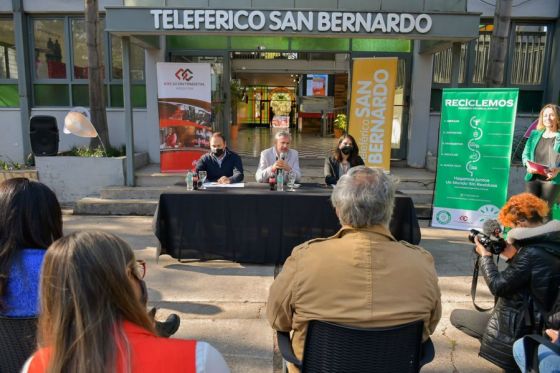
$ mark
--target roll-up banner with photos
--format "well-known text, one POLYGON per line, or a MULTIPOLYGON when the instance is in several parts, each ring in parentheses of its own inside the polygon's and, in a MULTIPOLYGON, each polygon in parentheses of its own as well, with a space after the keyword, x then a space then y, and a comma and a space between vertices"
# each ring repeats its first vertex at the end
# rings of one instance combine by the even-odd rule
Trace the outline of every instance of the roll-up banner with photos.
POLYGON ((432 226, 464 230, 481 227, 485 220, 496 218, 499 211, 506 201, 510 166, 511 152, 518 96, 518 89, 443 89, 435 196, 433 205, 432 226))
POLYGON ((157 63, 158 97, 158 104, 160 131, 160 156, 161 172, 184 172, 190 169, 194 169, 197 161, 209 148, 209 141, 212 133, 211 126, 211 65, 206 63, 157 63))
POLYGON ((366 166, 382 168, 389 172, 390 166, 392 124, 393 120, 393 108, 397 68, 397 58, 359 58, 353 59, 352 86, 349 125, 348 131, 355 139, 366 166))

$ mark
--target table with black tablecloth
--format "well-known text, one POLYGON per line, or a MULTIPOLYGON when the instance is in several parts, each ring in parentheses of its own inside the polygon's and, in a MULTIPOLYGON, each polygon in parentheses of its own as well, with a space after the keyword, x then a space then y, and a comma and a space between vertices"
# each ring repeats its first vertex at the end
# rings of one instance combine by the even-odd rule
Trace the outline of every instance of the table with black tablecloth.
MULTIPOLYGON (((330 201, 332 188, 318 185, 303 185, 294 192, 269 191, 267 184, 248 183, 244 188, 216 188, 176 193, 163 193, 160 198, 154 222, 154 232, 160 243, 160 254, 168 254, 177 259, 224 259, 247 263, 274 264, 284 262, 295 246, 313 238, 332 236, 340 229, 340 224, 330 201)), ((417 244, 420 240, 420 230, 412 201, 409 197, 397 194, 390 229, 395 238, 417 244)))

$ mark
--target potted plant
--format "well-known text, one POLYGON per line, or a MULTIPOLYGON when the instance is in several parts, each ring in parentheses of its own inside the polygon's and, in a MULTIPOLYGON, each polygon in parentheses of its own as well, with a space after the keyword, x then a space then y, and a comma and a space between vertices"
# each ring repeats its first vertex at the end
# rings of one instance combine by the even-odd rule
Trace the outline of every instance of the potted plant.
MULTIPOLYGON (((51 188, 56 194, 60 202, 74 202, 82 198, 99 193, 100 189, 107 186, 124 186, 126 179, 126 160, 124 145, 119 149, 110 147, 106 150, 98 148, 90 149, 86 147, 76 147, 57 156, 46 156, 34 157, 39 180, 51 188)), ((148 164, 148 153, 135 153, 135 169, 148 164)))
POLYGON ((7 162, 1 159, 0 160, 0 182, 7 180, 12 178, 23 177, 34 180, 37 180, 37 171, 29 166, 28 164, 22 164, 15 162, 8 158, 7 162))
POLYGON ((237 109, 238 103, 242 101, 244 96, 245 92, 243 88, 239 79, 232 79, 230 83, 231 105, 232 116, 231 127, 230 135, 232 139, 236 139, 238 134, 237 109))
POLYGON ((342 136, 347 130, 347 115, 342 113, 337 115, 334 121, 334 134, 336 138, 338 138, 342 136))

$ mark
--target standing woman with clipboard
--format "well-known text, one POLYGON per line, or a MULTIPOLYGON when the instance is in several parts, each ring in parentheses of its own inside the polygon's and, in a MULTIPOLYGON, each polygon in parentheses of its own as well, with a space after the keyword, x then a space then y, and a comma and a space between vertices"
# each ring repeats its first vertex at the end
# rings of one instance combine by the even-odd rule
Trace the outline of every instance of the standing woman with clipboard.
POLYGON ((538 123, 536 129, 532 131, 526 143, 523 153, 522 159, 523 163, 527 168, 527 173, 525 177, 526 183, 526 191, 546 201, 551 209, 556 202, 560 193, 560 170, 559 166, 560 160, 560 133, 558 132, 560 121, 560 110, 556 104, 547 104, 542 109, 539 115, 538 123))

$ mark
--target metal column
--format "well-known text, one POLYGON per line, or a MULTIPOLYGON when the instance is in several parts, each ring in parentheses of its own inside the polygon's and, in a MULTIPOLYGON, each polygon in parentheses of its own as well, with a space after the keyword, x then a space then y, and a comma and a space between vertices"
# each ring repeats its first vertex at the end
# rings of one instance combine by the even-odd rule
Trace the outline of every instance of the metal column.
POLYGON ((123 79, 124 112, 125 123, 126 165, 126 186, 135 186, 134 163, 134 144, 133 119, 131 93, 130 62, 130 37, 122 37, 123 79))

